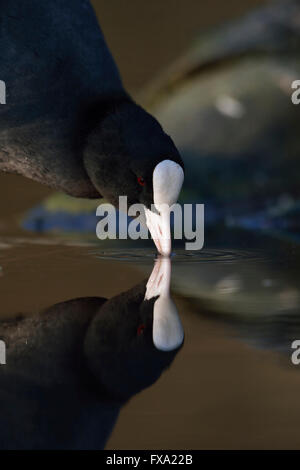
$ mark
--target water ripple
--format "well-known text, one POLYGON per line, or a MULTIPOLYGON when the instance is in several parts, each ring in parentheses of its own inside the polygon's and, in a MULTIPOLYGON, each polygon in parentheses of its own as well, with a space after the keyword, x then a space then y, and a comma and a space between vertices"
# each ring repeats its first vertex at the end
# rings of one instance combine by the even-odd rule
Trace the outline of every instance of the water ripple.
MULTIPOLYGON (((219 263, 223 264, 239 262, 239 261, 254 262, 264 261, 266 259, 265 255, 262 251, 252 250, 247 251, 243 250, 225 249, 204 249, 200 251, 195 251, 177 250, 172 255, 172 262, 175 263, 219 263)), ((100 259, 112 260, 129 262, 152 261, 158 256, 153 249, 135 249, 123 250, 115 250, 111 249, 105 250, 96 250, 90 251, 90 254, 100 259)))

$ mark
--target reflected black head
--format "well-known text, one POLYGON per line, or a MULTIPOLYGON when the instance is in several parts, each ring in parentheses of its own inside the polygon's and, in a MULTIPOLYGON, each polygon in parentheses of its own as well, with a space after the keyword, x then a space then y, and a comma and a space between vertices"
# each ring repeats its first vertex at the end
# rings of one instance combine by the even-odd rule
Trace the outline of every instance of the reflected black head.
POLYGON ((122 401, 126 401, 133 395, 154 383, 165 369, 170 365, 180 348, 170 352, 163 352, 155 348, 152 338, 153 307, 156 297, 146 302, 144 298, 146 289, 146 281, 129 291, 111 299, 102 307, 99 313, 92 322, 85 339, 85 351, 88 361, 88 366, 102 388, 103 386, 109 395, 122 401))

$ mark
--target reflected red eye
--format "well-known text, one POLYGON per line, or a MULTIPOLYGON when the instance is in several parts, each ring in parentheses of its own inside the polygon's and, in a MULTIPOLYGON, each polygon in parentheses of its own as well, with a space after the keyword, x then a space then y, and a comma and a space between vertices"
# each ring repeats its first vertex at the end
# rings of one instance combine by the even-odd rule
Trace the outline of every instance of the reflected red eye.
POLYGON ((138 177, 137 180, 139 184, 139 185, 144 186, 145 185, 145 181, 143 177, 138 177))
POLYGON ((145 325, 143 324, 142 324, 138 326, 137 331, 137 335, 139 335, 143 334, 143 333, 145 329, 145 325))

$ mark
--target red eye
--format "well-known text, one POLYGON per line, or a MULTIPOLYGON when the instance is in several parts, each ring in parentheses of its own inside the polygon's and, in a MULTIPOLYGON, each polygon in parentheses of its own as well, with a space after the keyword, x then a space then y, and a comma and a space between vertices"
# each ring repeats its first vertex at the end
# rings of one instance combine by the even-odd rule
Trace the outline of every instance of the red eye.
POLYGON ((145 185, 145 181, 143 177, 138 177, 137 180, 139 184, 139 185, 144 186, 145 185))
POLYGON ((145 329, 145 325, 143 324, 142 324, 138 326, 137 331, 137 335, 139 335, 140 337, 141 333, 142 335, 145 329))

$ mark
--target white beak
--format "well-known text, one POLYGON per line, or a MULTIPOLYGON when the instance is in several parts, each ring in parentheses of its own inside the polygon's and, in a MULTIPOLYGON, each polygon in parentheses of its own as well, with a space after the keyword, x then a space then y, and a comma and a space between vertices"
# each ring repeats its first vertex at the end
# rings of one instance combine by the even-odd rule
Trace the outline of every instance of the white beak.
POLYGON ((170 207, 176 203, 184 180, 184 175, 182 167, 173 161, 169 160, 164 160, 157 165, 153 172, 153 188, 154 208, 158 213, 145 208, 146 222, 152 237, 160 254, 164 256, 169 256, 171 253, 171 242, 170 219, 170 207))
POLYGON ((159 253, 164 256, 170 256, 171 252, 171 240, 170 221, 170 217, 168 208, 164 207, 163 209, 161 208, 160 214, 155 213, 145 207, 146 222, 150 232, 153 240, 156 246, 159 253))
POLYGON ((184 337, 184 333, 177 309, 170 295, 171 269, 171 262, 169 258, 163 258, 159 257, 156 261, 152 272, 147 284, 146 290, 145 299, 149 300, 151 298, 159 296, 154 304, 153 317, 153 342, 156 348, 162 351, 171 351, 177 348, 182 344, 184 337))

